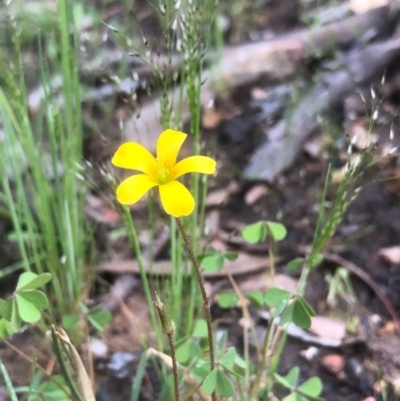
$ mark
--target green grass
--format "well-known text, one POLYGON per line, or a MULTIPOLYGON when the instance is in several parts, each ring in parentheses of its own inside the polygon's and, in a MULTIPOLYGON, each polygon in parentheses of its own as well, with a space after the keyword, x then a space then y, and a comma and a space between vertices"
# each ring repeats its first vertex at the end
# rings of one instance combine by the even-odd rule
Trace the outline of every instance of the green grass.
POLYGON ((50 74, 46 56, 39 45, 41 82, 46 92, 45 101, 33 120, 29 114, 19 33, 18 28, 13 31, 14 48, 11 57, 3 49, 0 55, 0 112, 4 133, 0 150, 0 169, 2 180, 1 198, 5 204, 14 225, 14 236, 20 250, 23 270, 37 273, 50 272, 53 276, 49 293, 52 302, 51 315, 57 317, 78 312, 80 302, 84 301, 94 279, 90 248, 92 235, 84 212, 87 189, 82 176, 82 145, 83 137, 76 37, 78 32, 71 35, 71 25, 73 21, 71 1, 58 1, 59 43, 60 53, 56 63, 61 72, 63 84, 63 106, 61 110, 56 104, 55 97, 49 84, 50 74))

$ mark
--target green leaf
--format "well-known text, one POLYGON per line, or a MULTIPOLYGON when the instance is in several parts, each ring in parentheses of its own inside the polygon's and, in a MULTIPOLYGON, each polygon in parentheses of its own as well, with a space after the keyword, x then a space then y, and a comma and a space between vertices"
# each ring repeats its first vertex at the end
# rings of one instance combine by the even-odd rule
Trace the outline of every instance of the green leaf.
POLYGON ((211 371, 205 378, 201 387, 204 393, 208 395, 212 394, 215 390, 215 389, 217 382, 218 369, 216 368, 211 371))
POLYGON ((243 358, 236 354, 235 359, 235 365, 238 367, 242 369, 246 369, 247 365, 247 363, 243 358))
POLYGON ((229 370, 231 370, 235 364, 236 354, 237 356, 235 347, 230 347, 223 357, 221 358, 220 363, 223 367, 229 370))
POLYGON ((303 297, 299 296, 298 299, 309 316, 312 317, 316 316, 316 314, 314 310, 311 306, 303 297))
POLYGON ((247 226, 242 229, 241 232, 242 237, 249 243, 252 244, 259 242, 265 241, 267 234, 267 229, 265 225, 265 222, 261 221, 247 226))
POLYGON ((292 260, 286 265, 286 269, 291 272, 293 272, 300 268, 304 263, 304 258, 299 257, 292 260))
POLYGON ((112 314, 108 311, 99 311, 99 312, 92 314, 88 315, 88 319, 97 330, 102 331, 106 325, 110 322, 112 318, 112 314))
POLYGON ((4 319, 0 319, 0 338, 6 338, 10 337, 13 333, 10 322, 4 319))
POLYGON ((252 291, 245 294, 245 295, 256 307, 260 307, 264 305, 264 295, 259 291, 252 291))
POLYGON ((294 303, 292 302, 286 307, 281 316, 279 324, 283 326, 284 325, 289 322, 292 322, 293 318, 293 308, 294 303))
POLYGON ((230 252, 224 252, 223 254, 225 258, 231 261, 233 261, 237 259, 238 258, 238 254, 237 252, 233 252, 229 251, 230 252))
POLYGON ((19 294, 16 294, 15 297, 18 308, 18 312, 20 317, 22 321, 29 323, 34 323, 40 320, 41 316, 41 314, 38 308, 19 294))
POLYGON ((233 384, 231 380, 227 377, 225 373, 219 369, 217 369, 217 375, 216 388, 220 395, 227 398, 232 396, 234 393, 235 389, 233 384))
POLYGON ((224 258, 222 254, 216 253, 217 254, 208 255, 203 257, 200 265, 205 271, 209 272, 213 272, 222 270, 224 265, 224 258))
POLYGON ((276 307, 275 308, 272 313, 272 317, 274 318, 281 315, 284 310, 287 306, 290 300, 288 299, 284 301, 278 306, 276 307))
POLYGON ((275 242, 278 242, 282 240, 286 237, 287 233, 286 227, 282 224, 277 222, 267 221, 266 224, 268 228, 268 230, 275 242))
POLYGON ((295 366, 291 369, 290 369, 286 376, 282 376, 277 373, 275 373, 274 377, 279 384, 284 387, 291 390, 297 387, 297 383, 299 379, 300 369, 298 366, 295 366))
POLYGON ((217 301, 218 305, 222 308, 232 308, 236 307, 239 298, 237 294, 233 292, 228 292, 230 293, 223 293, 219 294, 217 301))
POLYGON ((39 309, 46 309, 48 306, 48 301, 46 296, 42 291, 36 290, 23 290, 18 293, 18 295, 22 297, 26 300, 34 305, 39 309))
POLYGON ((201 357, 202 353, 201 347, 197 343, 190 339, 189 339, 185 341, 176 349, 176 357, 178 362, 182 364, 186 364, 195 360, 201 357))
POLYGON ((303 328, 309 328, 311 325, 311 320, 309 315, 298 298, 293 303, 293 313, 292 315, 293 323, 297 325, 298 327, 303 328))
POLYGON ((32 272, 25 272, 21 274, 18 280, 17 286, 16 288, 17 290, 21 288, 32 281, 36 278, 38 277, 38 275, 32 272))
POLYGON ((210 362, 208 361, 203 360, 199 360, 196 364, 191 370, 191 373, 201 379, 201 380, 205 379, 210 372, 210 362))
POLYGON ((207 324, 206 320, 202 319, 198 319, 195 324, 195 326, 192 335, 194 336, 192 337, 202 338, 206 338, 208 337, 208 333, 207 324))
POLYGON ((284 301, 290 298, 293 295, 289 291, 283 290, 279 288, 273 287, 268 290, 267 291, 265 295, 265 302, 268 306, 272 307, 276 307, 278 306, 284 301))
POLYGON ((13 298, 14 297, 10 297, 5 303, 3 303, 2 307, 0 310, 0 315, 4 318, 9 321, 11 321, 12 312, 13 298))
POLYGON ((18 332, 20 328, 22 323, 21 320, 18 310, 17 302, 15 296, 10 299, 12 299, 11 318, 11 325, 13 332, 18 332))
POLYGON ((24 290, 35 289, 41 287, 46 284, 51 280, 52 276, 50 273, 43 273, 39 275, 37 275, 31 272, 25 272, 20 276, 17 287, 17 290, 24 290))
POLYGON ((79 322, 81 318, 79 314, 69 314, 71 315, 67 315, 63 316, 62 321, 62 325, 66 330, 70 330, 79 322))
POLYGON ((299 392, 300 391, 306 395, 313 397, 320 396, 318 395, 322 392, 323 386, 322 381, 317 377, 312 377, 298 387, 299 392))

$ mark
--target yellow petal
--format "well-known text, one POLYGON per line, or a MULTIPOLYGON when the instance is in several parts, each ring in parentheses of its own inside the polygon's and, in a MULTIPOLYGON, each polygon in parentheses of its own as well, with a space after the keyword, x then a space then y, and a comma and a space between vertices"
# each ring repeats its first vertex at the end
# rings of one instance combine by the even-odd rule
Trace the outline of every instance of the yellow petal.
POLYGON ((145 173, 151 175, 155 169, 157 164, 155 159, 151 153, 145 148, 141 145, 137 143, 133 142, 128 142, 121 145, 116 152, 112 160, 112 164, 118 167, 137 170, 145 173))
POLYGON ((130 177, 124 180, 117 188, 116 193, 118 201, 122 204, 128 205, 133 204, 140 200, 147 191, 158 184, 155 182, 148 176, 144 174, 139 174, 130 177))
POLYGON ((159 190, 160 194, 161 202, 167 214, 169 214, 175 217, 178 217, 190 215, 193 211, 195 204, 194 198, 186 187, 181 183, 177 181, 172 181, 168 183, 159 186, 159 190))
POLYGON ((172 172, 174 179, 183 175, 187 173, 194 172, 206 174, 211 174, 215 173, 216 167, 216 161, 208 157, 204 156, 192 156, 182 160, 175 165, 172 172))
POLYGON ((157 160, 166 162, 170 169, 172 168, 176 162, 177 156, 179 152, 181 147, 187 136, 187 134, 177 131, 171 129, 167 129, 161 133, 157 143, 157 160))

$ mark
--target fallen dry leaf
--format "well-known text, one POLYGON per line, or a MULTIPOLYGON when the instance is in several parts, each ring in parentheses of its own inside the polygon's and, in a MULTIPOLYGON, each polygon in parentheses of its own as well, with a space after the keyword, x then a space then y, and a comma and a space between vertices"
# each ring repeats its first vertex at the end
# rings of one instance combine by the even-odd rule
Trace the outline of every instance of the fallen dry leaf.
POLYGON ((391 264, 400 264, 400 244, 399 246, 395 246, 391 247, 383 248, 379 250, 379 256, 380 256, 387 262, 391 264))
POLYGON ((245 201, 247 205, 252 205, 258 201, 261 197, 267 193, 267 187, 262 184, 261 184, 253 186, 249 191, 248 190, 245 196, 245 201))
POLYGON ((212 191, 207 195, 206 202, 205 202, 207 207, 212 207, 219 206, 225 202, 228 198, 229 197, 229 193, 228 188, 223 188, 216 190, 212 191))
POLYGON ((338 340, 343 340, 346 333, 346 327, 344 322, 338 319, 328 317, 324 316, 316 316, 312 318, 311 326, 309 329, 310 332, 321 337, 333 339, 338 340))

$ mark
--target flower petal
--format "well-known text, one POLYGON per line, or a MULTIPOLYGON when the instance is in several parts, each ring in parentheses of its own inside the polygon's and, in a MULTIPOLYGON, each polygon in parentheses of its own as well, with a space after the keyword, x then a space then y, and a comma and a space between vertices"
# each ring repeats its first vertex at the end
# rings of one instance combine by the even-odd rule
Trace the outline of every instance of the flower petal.
POLYGON ((158 184, 154 181, 148 176, 144 174, 139 174, 130 177, 124 180, 117 188, 116 193, 118 201, 122 204, 128 205, 133 204, 140 200, 147 191, 158 184))
POLYGON ((157 143, 157 157, 158 161, 165 161, 171 169, 176 162, 177 156, 179 152, 181 147, 187 136, 187 134, 177 131, 171 129, 167 129, 161 133, 157 143))
POLYGON ((216 161, 211 158, 204 156, 192 156, 182 160, 175 165, 172 171, 174 179, 175 179, 187 173, 194 172, 206 174, 211 174, 215 173, 216 167, 216 161))
POLYGON ((118 167, 137 170, 145 173, 151 175, 155 168, 157 164, 155 159, 153 155, 144 147, 138 143, 134 142, 128 142, 121 145, 116 152, 112 160, 112 164, 118 167))
POLYGON ((161 201, 166 213, 176 217, 186 216, 191 214, 194 210, 195 202, 193 197, 187 188, 181 183, 177 181, 172 181, 159 187, 161 201))

